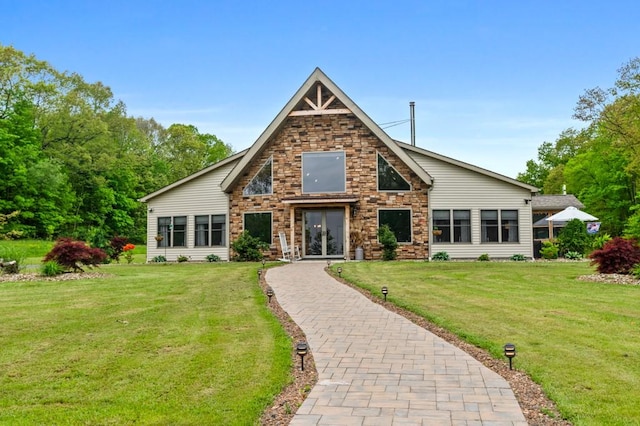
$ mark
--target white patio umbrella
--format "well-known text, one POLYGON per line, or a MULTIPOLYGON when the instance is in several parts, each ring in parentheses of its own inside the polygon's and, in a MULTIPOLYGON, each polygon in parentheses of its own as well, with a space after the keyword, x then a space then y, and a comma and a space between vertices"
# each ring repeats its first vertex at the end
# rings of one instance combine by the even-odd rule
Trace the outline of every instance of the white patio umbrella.
POLYGON ((596 221, 599 219, 594 216, 580 210, 573 206, 569 206, 563 210, 545 219, 548 221, 567 222, 574 219, 578 219, 582 221, 596 221))

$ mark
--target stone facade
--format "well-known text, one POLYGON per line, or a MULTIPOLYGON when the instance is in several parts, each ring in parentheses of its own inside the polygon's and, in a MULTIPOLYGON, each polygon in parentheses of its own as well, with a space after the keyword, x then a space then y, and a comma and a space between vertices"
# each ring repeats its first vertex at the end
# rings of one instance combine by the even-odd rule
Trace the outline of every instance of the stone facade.
MULTIPOLYGON (((411 209, 412 225, 412 242, 399 244, 398 259, 423 259, 427 257, 428 225, 428 186, 353 114, 326 114, 319 115, 289 116, 267 142, 229 194, 230 204, 229 221, 230 241, 235 240, 243 230, 243 214, 247 212, 271 212, 273 240, 270 256, 273 260, 281 255, 277 232, 285 232, 289 240, 291 223, 290 212, 295 211, 295 240, 289 245, 303 247, 303 209, 344 208, 349 204, 349 211, 356 210, 348 222, 350 229, 345 230, 348 238, 350 231, 360 230, 363 238, 364 257, 368 260, 381 258, 382 248, 377 240, 378 210, 396 208, 411 209), (320 151, 344 151, 346 159, 346 192, 342 194, 302 194, 302 153, 320 151), (403 192, 385 192, 377 190, 377 156, 379 152, 411 185, 411 190, 403 192), (271 156, 272 157, 273 195, 243 196, 243 189, 271 156), (333 198, 332 204, 296 204, 294 210, 282 200, 304 197, 312 199, 333 198), (356 203, 340 203, 334 199, 347 196, 357 199, 356 203)), ((351 244, 349 258, 353 259, 355 247, 351 244)))

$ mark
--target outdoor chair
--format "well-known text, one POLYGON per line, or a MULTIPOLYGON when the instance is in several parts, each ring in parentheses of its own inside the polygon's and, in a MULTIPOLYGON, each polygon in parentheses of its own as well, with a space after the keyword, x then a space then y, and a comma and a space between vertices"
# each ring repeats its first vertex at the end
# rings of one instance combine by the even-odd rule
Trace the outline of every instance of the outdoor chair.
POLYGON ((286 234, 283 232, 279 232, 279 238, 282 252, 283 256, 279 260, 286 262, 291 262, 293 256, 293 260, 299 260, 301 259, 299 247, 297 246, 294 247, 294 252, 292 253, 286 239, 286 234))

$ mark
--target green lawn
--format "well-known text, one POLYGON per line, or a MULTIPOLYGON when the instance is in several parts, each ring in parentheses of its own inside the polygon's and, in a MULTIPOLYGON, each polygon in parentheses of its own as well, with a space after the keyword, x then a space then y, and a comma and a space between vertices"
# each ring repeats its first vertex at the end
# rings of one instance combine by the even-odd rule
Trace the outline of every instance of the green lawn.
POLYGON ((227 424, 247 425, 257 423, 262 411, 291 379, 291 342, 266 306, 266 299, 256 282, 256 264, 202 264, 187 263, 164 265, 104 265, 99 271, 112 274, 109 278, 59 282, 0 283, 0 343, 0 424, 227 424))
POLYGON ((526 370, 558 405, 562 413, 576 425, 640 424, 640 287, 585 282, 576 280, 576 276, 594 273, 587 262, 566 263, 528 262, 354 262, 343 264, 343 277, 379 295, 381 286, 388 285, 390 301, 407 308, 455 332, 469 341, 492 352, 497 357, 502 357, 502 347, 506 342, 516 343, 518 354, 514 361, 515 368, 526 370))

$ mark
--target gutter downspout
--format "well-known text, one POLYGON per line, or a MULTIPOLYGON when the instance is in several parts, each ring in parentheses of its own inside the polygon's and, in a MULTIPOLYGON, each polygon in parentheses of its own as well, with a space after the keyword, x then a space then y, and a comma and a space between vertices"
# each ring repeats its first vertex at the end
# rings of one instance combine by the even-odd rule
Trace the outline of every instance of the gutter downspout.
POLYGON ((428 198, 427 197, 428 207, 428 218, 427 222, 428 228, 427 232, 428 232, 426 245, 428 254, 427 260, 430 261, 432 260, 431 245, 431 237, 433 234, 432 230, 433 228, 432 210, 431 203, 431 193, 433 186, 433 179, 432 183, 427 190, 427 194, 428 198))

